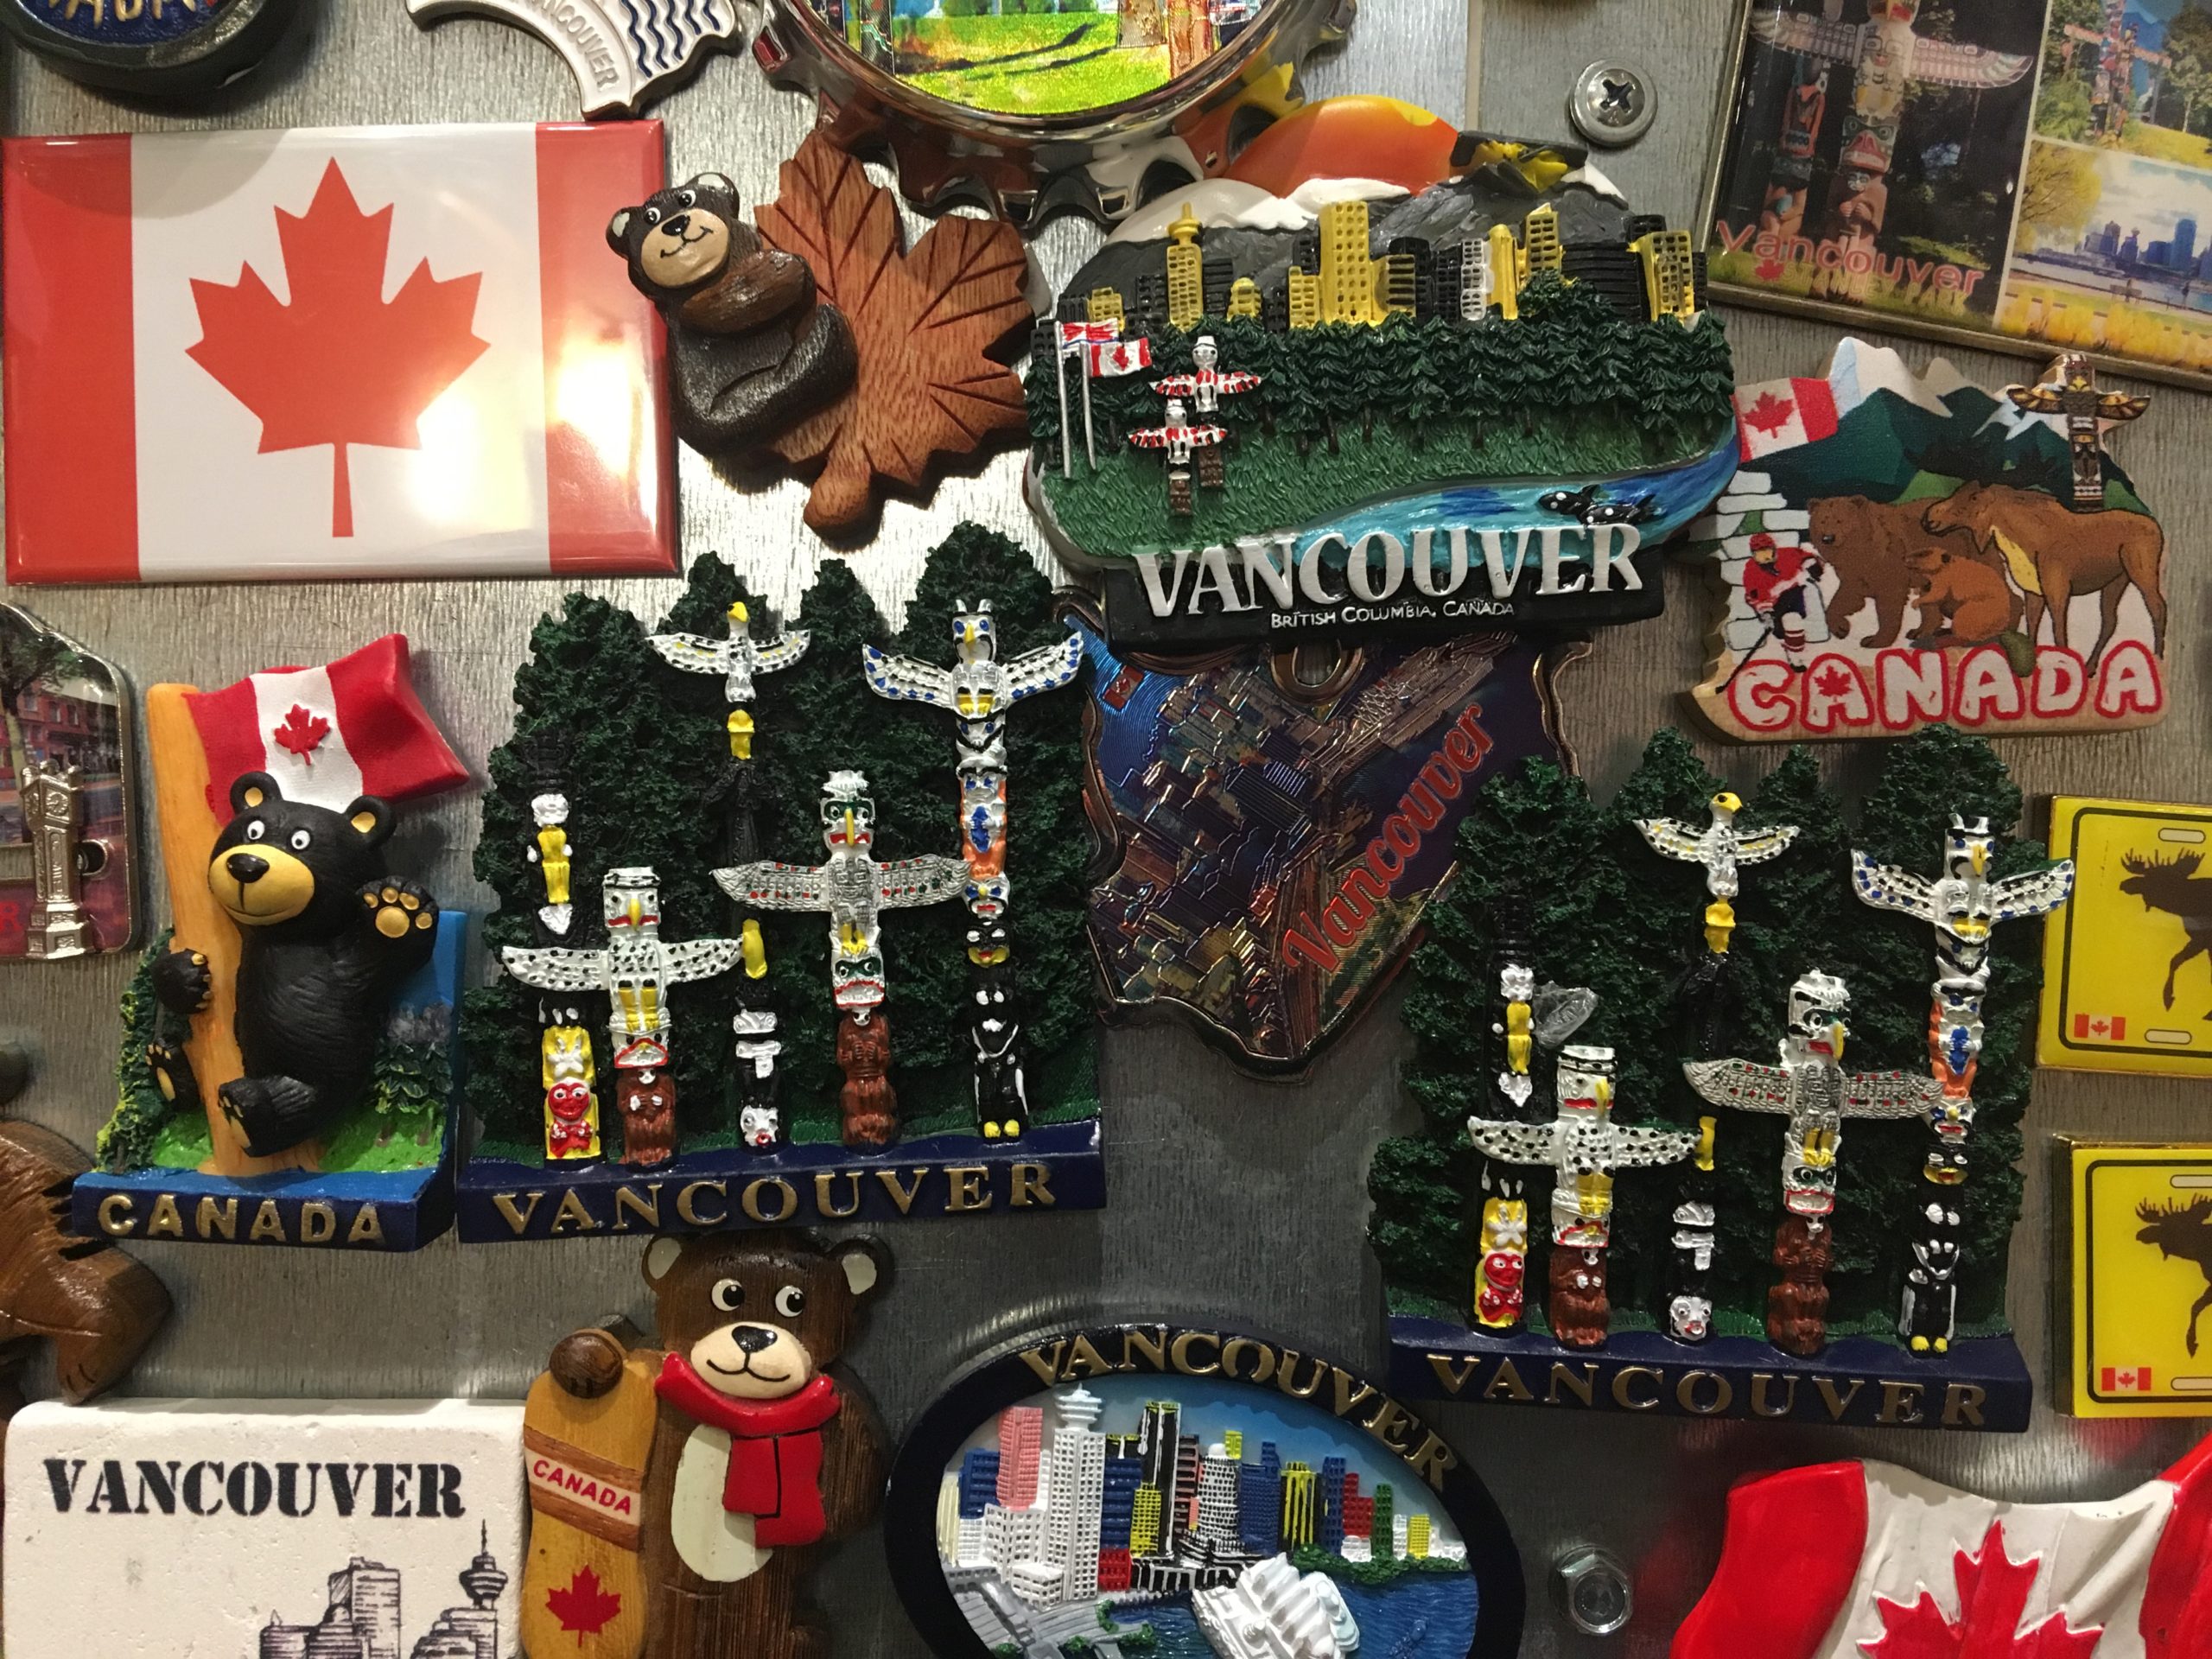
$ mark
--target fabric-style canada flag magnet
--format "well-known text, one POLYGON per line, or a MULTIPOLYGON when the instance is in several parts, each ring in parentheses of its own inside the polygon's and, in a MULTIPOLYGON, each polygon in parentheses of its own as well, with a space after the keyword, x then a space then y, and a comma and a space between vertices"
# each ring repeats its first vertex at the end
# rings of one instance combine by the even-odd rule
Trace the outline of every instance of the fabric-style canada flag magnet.
POLYGON ((660 321, 606 254, 603 227, 616 209, 650 196, 664 175, 658 124, 604 126, 514 124, 10 139, 0 149, 0 297, 6 308, 7 569, 16 582, 674 572, 673 439, 664 415, 664 341, 660 321))

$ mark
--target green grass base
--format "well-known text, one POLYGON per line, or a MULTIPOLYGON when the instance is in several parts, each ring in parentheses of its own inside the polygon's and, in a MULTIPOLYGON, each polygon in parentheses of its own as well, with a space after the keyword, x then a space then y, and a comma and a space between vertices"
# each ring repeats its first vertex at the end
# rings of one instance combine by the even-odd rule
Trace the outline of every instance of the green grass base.
MULTIPOLYGON (((378 1141, 391 1124, 382 1115, 365 1108, 350 1116, 326 1141, 319 1172, 328 1174, 398 1173, 435 1166, 441 1154, 440 1136, 434 1121, 426 1126, 413 1121, 400 1124, 388 1141, 378 1141), (426 1144, 416 1139, 425 1128, 429 1137, 426 1144)), ((166 1169, 195 1170, 213 1155, 212 1141, 204 1114, 178 1112, 164 1123, 156 1137, 149 1167, 166 1169)))
POLYGON ((1096 475, 1079 457, 1074 477, 1063 480, 1056 456, 1040 473, 1043 490, 1058 527, 1077 548, 1106 558, 1137 550, 1225 543, 1263 528, 1290 528, 1335 517, 1382 497, 1496 480, 1608 475, 1643 470, 1687 458, 1635 426, 1609 416, 1539 416, 1528 427, 1509 421, 1480 431, 1469 421, 1440 422, 1418 432, 1379 422, 1370 436, 1353 421, 1338 433, 1336 442, 1315 441, 1301 454, 1294 439, 1246 429, 1232 441, 1223 489, 1198 489, 1192 515, 1175 518, 1169 513, 1165 466, 1156 453, 1104 452, 1096 475))

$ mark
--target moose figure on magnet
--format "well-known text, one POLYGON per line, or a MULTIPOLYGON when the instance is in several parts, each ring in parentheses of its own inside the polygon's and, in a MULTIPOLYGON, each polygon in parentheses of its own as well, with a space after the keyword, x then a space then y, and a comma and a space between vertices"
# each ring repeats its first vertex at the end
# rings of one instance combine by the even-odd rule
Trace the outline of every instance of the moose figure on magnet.
POLYGON ((520 1633, 529 1659, 679 1659, 742 1653, 748 1659, 824 1659, 830 1639, 801 1594, 815 1547, 853 1534, 873 1516, 884 1482, 887 1459, 880 1428, 865 1393, 832 1367, 855 1335, 861 1303, 887 1275, 888 1255, 873 1238, 826 1245, 799 1231, 654 1238, 643 1268, 655 1300, 657 1332, 649 1343, 625 1325, 579 1331, 561 1340, 529 1395, 524 1421, 525 1459, 534 1517, 520 1633))

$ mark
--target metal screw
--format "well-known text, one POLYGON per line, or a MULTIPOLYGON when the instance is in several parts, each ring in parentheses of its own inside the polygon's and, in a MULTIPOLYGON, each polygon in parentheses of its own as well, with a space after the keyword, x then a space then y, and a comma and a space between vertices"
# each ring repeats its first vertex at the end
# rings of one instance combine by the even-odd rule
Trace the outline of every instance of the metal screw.
POLYGON ((1577 130, 1593 145, 1617 149, 1633 143, 1649 130, 1656 111, 1656 98, 1648 81, 1638 71, 1616 61, 1606 60, 1591 64, 1577 78, 1567 102, 1570 118, 1577 130))
POLYGON ((1631 1620, 1634 1598, 1626 1568, 1611 1554, 1592 1546, 1574 1546, 1554 1559, 1554 1581, 1571 1624, 1581 1634, 1607 1636, 1621 1630, 1631 1620))

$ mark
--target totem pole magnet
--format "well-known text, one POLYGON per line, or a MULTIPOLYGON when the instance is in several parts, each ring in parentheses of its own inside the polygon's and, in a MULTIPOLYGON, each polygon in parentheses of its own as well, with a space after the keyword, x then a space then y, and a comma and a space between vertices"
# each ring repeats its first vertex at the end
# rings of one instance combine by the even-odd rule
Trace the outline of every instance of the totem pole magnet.
POLYGON ((1084 663, 1032 556, 1001 537, 966 525, 930 556, 903 630, 891 630, 842 562, 829 562, 788 626, 711 555, 695 562, 688 589, 657 627, 580 594, 533 632, 533 661, 517 675, 518 732, 493 756, 478 861, 501 903, 486 929, 510 973, 472 998, 464 1024, 470 1103, 486 1132, 459 1180, 461 1232, 484 1242, 632 1230, 682 1231, 1099 1206, 1103 1192, 1091 982, 1083 954, 1066 949, 1087 915, 1090 831, 1081 797, 1083 699, 1040 695, 1076 683, 1084 663), (549 932, 555 865, 569 887, 608 894, 549 932), (594 1110, 608 1144, 593 1150, 594 1110))
POLYGON ((1566 1408, 2019 1432, 2028 1425, 2030 1375, 2003 1321, 2005 1260, 2020 1192, 1995 1172, 1969 1185, 1966 1132, 2013 1131, 2026 1105, 2031 938, 2005 918, 2033 913, 2063 890, 2069 871, 2009 836, 2021 799, 1986 744, 1943 728, 1896 745, 1854 830, 1805 749, 1742 794, 1721 788, 1681 732, 1662 732, 1609 804, 1554 766, 1532 760, 1485 779, 1459 825, 1459 874, 1440 898, 1402 1007, 1416 1047, 1405 1075, 1425 1128, 1381 1145, 1370 1168, 1371 1241, 1383 1265, 1396 1387, 1412 1395, 1566 1408), (1529 1234, 1531 1202, 1509 1165, 1549 1165, 1551 1227, 1529 1234), (1470 1058, 1467 987, 1493 982, 1493 1041, 1470 1058), (1571 1044, 1546 1044, 1547 1012, 1574 994, 1587 1000, 1571 1044), (1936 923, 1940 944, 1933 1014, 1926 936, 1876 906, 1936 923), (1945 849, 1942 874, 1915 874, 1928 844, 1945 849), (1559 1103, 1547 1122, 1526 1109, 1541 1088, 1559 1103), (1839 1205, 1863 1211, 1839 1247, 1839 1205), (1587 987, 1562 994, 1547 976, 1587 987))

